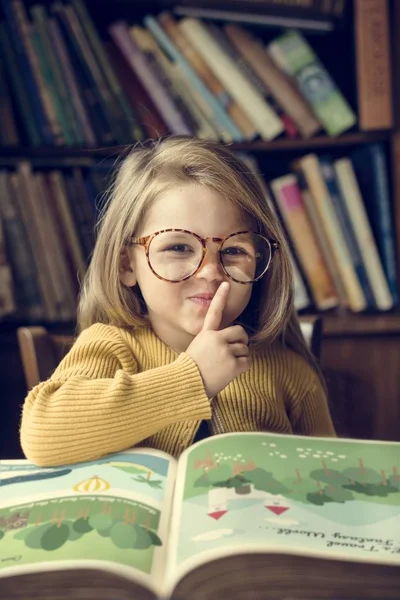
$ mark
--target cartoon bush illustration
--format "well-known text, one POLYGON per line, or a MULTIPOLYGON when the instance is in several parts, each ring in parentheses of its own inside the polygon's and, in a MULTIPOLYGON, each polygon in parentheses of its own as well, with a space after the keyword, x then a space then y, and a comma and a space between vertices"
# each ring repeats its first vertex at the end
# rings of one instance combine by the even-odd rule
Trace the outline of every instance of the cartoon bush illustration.
POLYGON ((91 528, 96 530, 101 535, 103 535, 103 537, 108 536, 114 523, 112 516, 106 513, 99 513, 94 515, 89 518, 88 524, 91 528))
POLYGON ((84 534, 89 532, 93 530, 93 528, 89 523, 89 519, 84 517, 82 517, 73 522, 72 529, 76 532, 80 534, 84 534))
POLYGON ((59 548, 64 545, 69 538, 70 534, 70 529, 67 523, 63 523, 60 525, 56 524, 52 524, 43 534, 41 538, 41 546, 43 550, 49 551, 53 551, 59 548))
POLYGON ((4 537, 5 533, 1 528, 0 531, 0 540, 4 537))

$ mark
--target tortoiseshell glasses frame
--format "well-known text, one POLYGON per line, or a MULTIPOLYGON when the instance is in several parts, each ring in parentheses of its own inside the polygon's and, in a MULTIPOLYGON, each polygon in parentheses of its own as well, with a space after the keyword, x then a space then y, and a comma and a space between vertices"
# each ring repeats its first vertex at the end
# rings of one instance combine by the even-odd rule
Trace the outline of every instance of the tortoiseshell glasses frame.
POLYGON ((217 237, 206 237, 204 238, 193 232, 185 229, 175 228, 170 228, 161 230, 143 237, 137 237, 133 236, 128 240, 127 245, 135 245, 142 246, 145 250, 146 258, 150 269, 157 278, 164 281, 172 283, 178 283, 186 280, 194 276, 202 267, 207 251, 207 242, 211 241, 219 244, 218 253, 220 264, 226 276, 237 283, 245 285, 254 283, 263 277, 269 268, 275 253, 279 248, 279 244, 276 240, 267 237, 259 233, 250 231, 241 231, 235 232, 223 238, 217 237), (150 245, 154 238, 161 234, 171 232, 175 232, 188 234, 192 236, 201 243, 202 249, 202 254, 197 267, 192 273, 180 279, 174 280, 167 279, 161 276, 154 270, 149 257, 150 251, 150 245), (260 237, 266 242, 270 250, 270 255, 266 265, 263 271, 257 278, 247 281, 240 281, 228 273, 222 261, 221 254, 221 250, 226 241, 236 235, 251 234, 260 237))

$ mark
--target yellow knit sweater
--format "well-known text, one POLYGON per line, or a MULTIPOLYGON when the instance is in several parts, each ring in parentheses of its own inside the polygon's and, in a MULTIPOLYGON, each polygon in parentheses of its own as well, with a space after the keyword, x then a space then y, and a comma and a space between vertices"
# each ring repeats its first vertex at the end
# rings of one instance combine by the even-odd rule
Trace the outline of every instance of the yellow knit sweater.
POLYGON ((130 332, 115 326, 96 324, 84 331, 48 381, 39 383, 28 395, 24 404, 21 427, 21 443, 26 457, 38 465, 49 466, 90 460, 137 445, 153 447, 177 456, 191 444, 202 419, 212 420, 214 433, 241 431, 267 431, 322 436, 335 435, 324 392, 316 374, 301 356, 280 346, 271 347, 261 353, 252 352, 252 365, 249 371, 235 379, 210 402, 206 395, 196 363, 185 352, 179 355, 168 347, 147 327, 130 332))

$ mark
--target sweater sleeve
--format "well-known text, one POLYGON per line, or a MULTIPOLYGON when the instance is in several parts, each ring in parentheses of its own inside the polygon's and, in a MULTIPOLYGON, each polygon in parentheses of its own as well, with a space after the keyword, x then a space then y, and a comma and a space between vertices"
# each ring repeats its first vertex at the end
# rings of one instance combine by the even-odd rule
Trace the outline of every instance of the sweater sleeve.
POLYGON ((102 335, 90 336, 83 333, 50 379, 39 384, 29 392, 24 403, 20 432, 22 449, 29 460, 41 466, 52 466, 95 459, 107 454, 124 450, 137 444, 167 426, 180 421, 211 418, 211 408, 196 363, 184 352, 173 362, 164 366, 138 373, 135 359, 131 351, 119 336, 106 336, 102 335))
POLYGON ((319 380, 316 375, 315 383, 312 388, 300 399, 292 403, 291 412, 291 421, 293 429, 293 433, 300 435, 318 436, 325 437, 335 437, 336 434, 329 410, 326 394, 319 380))

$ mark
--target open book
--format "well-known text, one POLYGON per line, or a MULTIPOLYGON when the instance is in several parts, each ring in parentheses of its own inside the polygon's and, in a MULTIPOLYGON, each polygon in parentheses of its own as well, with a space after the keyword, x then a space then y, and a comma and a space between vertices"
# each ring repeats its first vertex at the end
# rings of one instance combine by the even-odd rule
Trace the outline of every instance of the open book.
POLYGON ((253 433, 236 433, 207 438, 187 449, 178 461, 159 451, 139 448, 105 457, 93 462, 42 469, 26 461, 1 461, 0 476, 0 598, 30 598, 139 599, 169 598, 190 599, 225 599, 400 598, 400 444, 253 433))

